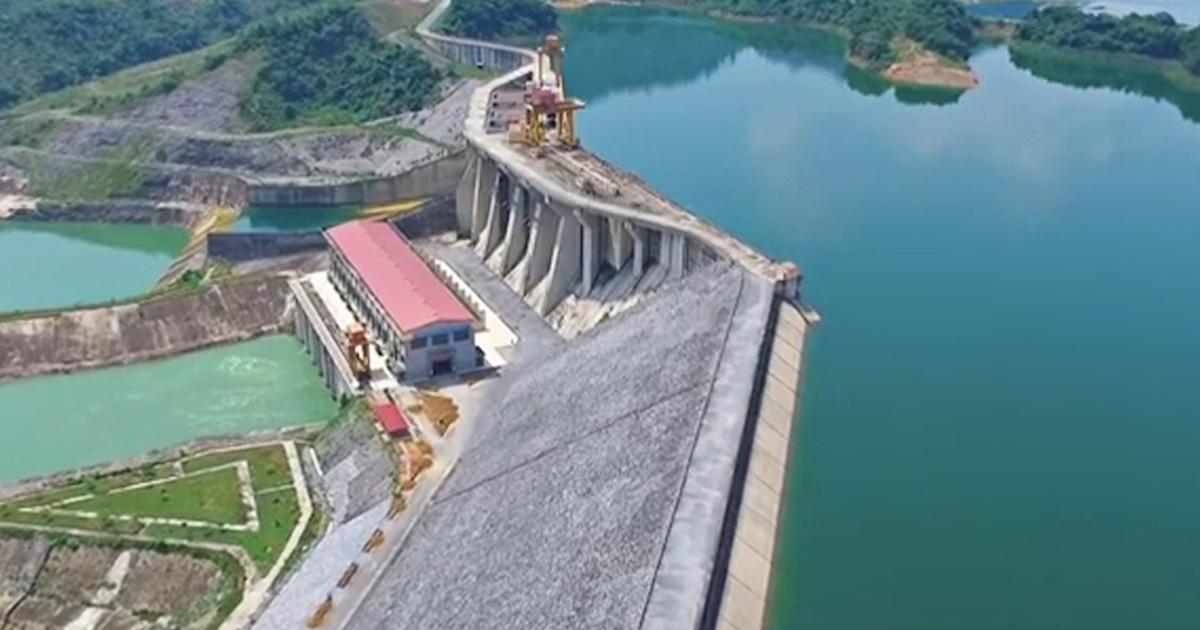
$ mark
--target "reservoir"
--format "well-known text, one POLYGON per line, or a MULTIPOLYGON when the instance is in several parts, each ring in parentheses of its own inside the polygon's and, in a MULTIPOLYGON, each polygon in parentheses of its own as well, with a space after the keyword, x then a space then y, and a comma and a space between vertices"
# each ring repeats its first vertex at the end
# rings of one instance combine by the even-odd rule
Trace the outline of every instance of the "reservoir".
POLYGON ((240 232, 278 232, 319 230, 343 222, 351 220, 358 216, 365 207, 361 205, 317 206, 252 206, 244 209, 231 231, 240 232))
POLYGON ((981 86, 961 95, 938 90, 894 89, 846 65, 840 40, 822 32, 728 23, 629 8, 599 7, 563 14, 567 87, 588 104, 577 119, 582 143, 772 256, 797 261, 804 270, 803 292, 824 318, 811 334, 770 606, 774 630, 1194 630, 1200 617, 1200 367, 1200 282, 1200 126, 1183 116, 1193 98, 1123 69, 1017 55, 1002 47, 982 48, 970 60, 981 86))
POLYGON ((0 225, 0 268, 4 276, 0 283, 0 312, 75 306, 131 297, 150 289, 187 241, 188 232, 176 227, 123 224, 57 223, 2 221, 0 225))
POLYGON ((0 483, 133 456, 198 437, 243 432, 331 420, 337 409, 297 339, 279 335, 135 365, 15 381, 0 386, 0 483))

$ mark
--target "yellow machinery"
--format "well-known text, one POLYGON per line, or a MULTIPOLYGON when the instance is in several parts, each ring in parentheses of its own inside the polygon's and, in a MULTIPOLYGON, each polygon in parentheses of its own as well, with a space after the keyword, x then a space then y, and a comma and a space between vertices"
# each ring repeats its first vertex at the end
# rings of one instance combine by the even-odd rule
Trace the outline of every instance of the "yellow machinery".
POLYGON ((343 573, 339 579, 337 586, 342 589, 346 588, 357 573, 359 569, 359 565, 356 563, 351 563, 343 573))
POLYGON ((382 529, 377 528, 373 532, 363 547, 363 552, 368 553, 373 551, 384 543, 385 537, 382 529))
POLYGON ((393 497, 387 516, 389 520, 393 519, 406 509, 406 500, 403 494, 396 493, 393 497))
POLYGON ((369 379, 371 371, 370 364, 369 342, 365 328, 359 323, 354 323, 347 327, 345 334, 346 338, 346 355, 352 373, 361 380, 369 379))
POLYGON ((543 149, 548 142, 549 131, 554 130, 557 143, 567 148, 576 148, 579 142, 575 132, 575 112, 584 107, 583 101, 567 97, 563 75, 563 49, 558 35, 548 35, 543 46, 538 48, 534 81, 527 87, 527 100, 523 122, 523 141, 536 149, 543 149))
POLYGON ((332 595, 327 595, 312 615, 309 616, 306 623, 307 627, 315 629, 323 625, 325 621, 332 609, 333 605, 332 595))

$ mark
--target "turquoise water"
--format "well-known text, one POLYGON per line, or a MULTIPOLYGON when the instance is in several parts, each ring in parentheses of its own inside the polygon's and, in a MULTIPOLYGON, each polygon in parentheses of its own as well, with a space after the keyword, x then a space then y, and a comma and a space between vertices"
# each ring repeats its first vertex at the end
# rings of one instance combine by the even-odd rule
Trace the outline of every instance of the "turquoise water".
POLYGON ((242 213, 232 230, 238 232, 261 231, 273 232, 288 231, 305 231, 322 229, 355 218, 364 208, 360 205, 344 205, 342 206, 248 206, 242 213))
POLYGON ((1015 66, 1005 48, 982 49, 971 59, 981 87, 958 96, 891 89, 844 65, 840 41, 823 33, 741 25, 610 7, 564 15, 567 85, 588 103, 577 124, 584 144, 766 252, 802 264, 805 296, 825 317, 811 337, 770 607, 775 630, 1151 630, 1200 628, 1200 368, 1200 282, 1200 127, 1180 115, 1188 96, 1167 92, 1145 99, 1120 69, 1055 67, 1053 83, 1036 62, 1015 66))
POLYGON ((2 221, 0 228, 0 312, 69 306, 94 303, 134 296, 149 290, 186 243, 188 236, 185 230, 172 227, 120 224, 53 223, 2 221))
POLYGON ((0 483, 132 456, 200 436, 236 433, 330 420, 337 410, 298 340, 289 336, 276 336, 136 365, 23 380, 0 385, 0 483))

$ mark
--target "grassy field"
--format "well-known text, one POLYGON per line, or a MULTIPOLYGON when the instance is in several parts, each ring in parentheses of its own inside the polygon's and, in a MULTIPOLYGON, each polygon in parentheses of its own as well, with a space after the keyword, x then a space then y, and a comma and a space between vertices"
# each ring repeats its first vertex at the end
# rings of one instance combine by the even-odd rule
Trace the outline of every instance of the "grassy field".
POLYGON ((54 503, 82 495, 102 493, 137 483, 169 478, 174 475, 174 467, 168 463, 146 465, 136 470, 103 477, 87 476, 74 480, 50 490, 25 496, 11 501, 0 504, 0 514, 7 508, 15 508, 54 503))
POLYGON ((188 477, 127 491, 120 491, 101 495, 65 506, 74 511, 92 512, 107 514, 191 520, 225 524, 241 524, 246 522, 247 515, 241 499, 237 470, 231 468, 222 468, 188 477))
POLYGON ((153 525, 147 528, 146 534, 158 537, 232 544, 243 547, 261 570, 265 572, 274 564, 299 520, 300 510, 297 496, 291 489, 291 474, 285 451, 279 445, 218 453, 185 460, 182 464, 185 471, 199 470, 236 461, 246 461, 251 471, 251 484, 254 490, 260 524, 259 532, 242 532, 160 525, 153 525))
POLYGON ((277 560, 299 519, 300 513, 299 503, 294 493, 276 490, 256 493, 261 530, 252 533, 212 529, 163 525, 150 525, 143 533, 155 538, 165 538, 231 544, 243 547, 262 573, 268 571, 277 560))
POLYGON ((286 453, 281 443, 191 457, 177 462, 163 462, 109 477, 84 477, 55 488, 0 504, 0 525, 33 525, 63 530, 81 530, 114 535, 137 535, 162 540, 170 539, 228 544, 243 547, 262 573, 266 573, 275 563, 299 521, 300 509, 286 453), (259 517, 259 531, 231 531, 209 526, 180 526, 157 523, 148 524, 115 517, 168 518, 226 524, 246 523, 236 470, 231 467, 191 476, 177 477, 177 465, 185 475, 244 461, 248 466, 259 517), (95 496, 57 507, 62 510, 97 513, 97 518, 41 511, 20 511, 24 508, 47 506, 86 495, 95 496), (122 492, 122 488, 152 480, 160 483, 122 492))
POLYGON ((90 531, 100 534, 114 534, 135 535, 140 533, 142 525, 135 521, 127 521, 101 517, 96 519, 68 515, 43 512, 19 512, 11 509, 6 506, 0 506, 0 529, 6 523, 13 524, 30 525, 48 528, 90 531))
POLYGON ((240 461, 246 461, 250 469, 252 485, 256 492, 291 484, 291 475, 286 453, 281 446, 272 445, 270 446, 215 453, 185 460, 181 464, 185 472, 193 472, 240 461))

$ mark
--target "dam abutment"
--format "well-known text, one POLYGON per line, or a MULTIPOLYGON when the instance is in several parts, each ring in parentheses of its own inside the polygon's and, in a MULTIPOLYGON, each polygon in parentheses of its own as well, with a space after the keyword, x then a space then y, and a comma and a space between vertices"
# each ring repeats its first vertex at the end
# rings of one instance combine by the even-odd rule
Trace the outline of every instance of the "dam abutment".
POLYGON ((261 182, 248 184, 246 199, 248 205, 265 206, 362 205, 379 205, 403 200, 438 196, 454 193, 468 167, 469 155, 465 150, 459 150, 447 155, 414 167, 399 174, 375 178, 325 184, 304 182, 261 182))

